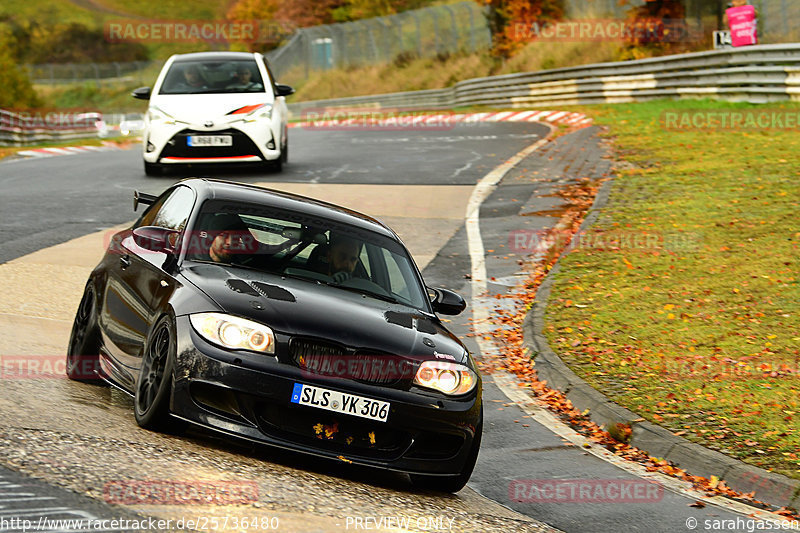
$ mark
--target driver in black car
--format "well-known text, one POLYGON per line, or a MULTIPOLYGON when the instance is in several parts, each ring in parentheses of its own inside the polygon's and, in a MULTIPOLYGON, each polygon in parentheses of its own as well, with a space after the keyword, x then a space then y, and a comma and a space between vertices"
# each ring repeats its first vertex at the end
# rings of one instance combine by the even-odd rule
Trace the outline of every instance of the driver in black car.
POLYGON ((255 262, 258 250, 258 242, 238 215, 232 214, 216 214, 205 224, 206 228, 204 231, 212 240, 208 248, 207 254, 203 253, 197 259, 208 260, 219 263, 249 265, 255 262))

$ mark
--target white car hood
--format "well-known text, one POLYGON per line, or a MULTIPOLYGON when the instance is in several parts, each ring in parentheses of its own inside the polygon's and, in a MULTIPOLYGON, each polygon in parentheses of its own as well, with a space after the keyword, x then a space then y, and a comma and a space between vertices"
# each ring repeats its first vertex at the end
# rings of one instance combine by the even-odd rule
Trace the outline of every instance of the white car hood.
MULTIPOLYGON (((273 97, 265 93, 224 93, 222 94, 170 95, 157 95, 151 98, 150 105, 159 109, 179 121, 194 124, 202 124, 210 120, 216 124, 225 123, 241 119, 248 114, 227 115, 231 112, 245 106, 261 104, 273 104, 273 97)), ((264 108, 258 110, 257 114, 264 112, 264 108)))

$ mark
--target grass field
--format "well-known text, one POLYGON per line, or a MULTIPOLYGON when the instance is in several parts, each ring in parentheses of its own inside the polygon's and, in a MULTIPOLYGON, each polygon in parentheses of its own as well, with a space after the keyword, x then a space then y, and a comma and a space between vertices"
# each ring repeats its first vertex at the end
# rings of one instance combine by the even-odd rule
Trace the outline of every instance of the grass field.
MULTIPOLYGON (((623 158, 635 166, 615 178, 610 201, 597 224, 564 259, 548 308, 546 333, 555 351, 582 377, 622 405, 684 437, 751 463, 800 479, 800 264, 800 159, 800 137, 796 130, 764 129, 668 131, 663 127, 667 112, 730 112, 762 109, 755 106, 704 101, 661 101, 652 103, 599 106, 587 110, 599 124, 607 125, 623 158)), ((766 106, 782 113, 800 115, 800 105, 766 106)))
POLYGON ((35 21, 41 24, 67 24, 75 22, 91 27, 101 27, 105 21, 132 18, 174 20, 180 19, 195 20, 215 20, 224 18, 229 3, 216 0, 194 0, 190 2, 175 0, 141 0, 135 3, 123 0, 80 0, 74 1, 32 0, 4 0, 0 5, 0 15, 9 15, 21 20, 35 21))

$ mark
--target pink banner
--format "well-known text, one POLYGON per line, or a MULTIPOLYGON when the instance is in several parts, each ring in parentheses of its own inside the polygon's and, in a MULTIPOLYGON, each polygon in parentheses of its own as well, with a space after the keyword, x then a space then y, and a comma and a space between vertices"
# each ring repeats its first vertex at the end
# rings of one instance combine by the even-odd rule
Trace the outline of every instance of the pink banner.
POLYGON ((751 5, 728 8, 726 11, 731 32, 732 44, 735 47, 757 44, 757 23, 755 7, 751 5))

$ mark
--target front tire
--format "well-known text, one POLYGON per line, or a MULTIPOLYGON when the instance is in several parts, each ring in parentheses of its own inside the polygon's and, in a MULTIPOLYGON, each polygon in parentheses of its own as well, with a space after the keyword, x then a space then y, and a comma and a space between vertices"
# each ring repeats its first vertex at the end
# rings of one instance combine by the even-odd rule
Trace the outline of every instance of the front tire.
POLYGON ((82 382, 97 384, 104 384, 97 373, 99 372, 99 357, 100 339, 96 326, 97 312, 94 289, 90 281, 86 287, 75 316, 68 346, 66 361, 66 373, 69 379, 82 382))
POLYGON ((158 431, 166 429, 170 418, 169 411, 169 405, 172 389, 173 373, 176 355, 176 333, 174 323, 170 317, 163 317, 157 323, 147 341, 144 350, 139 376, 137 380, 134 399, 134 411, 137 424, 142 428, 158 431))
POLYGON ((477 461, 482 435, 482 415, 481 420, 477 427, 475 436, 466 462, 460 474, 453 476, 439 476, 416 474, 411 474, 410 477, 413 485, 418 488, 437 492, 454 493, 458 492, 464 488, 471 476, 477 461))

